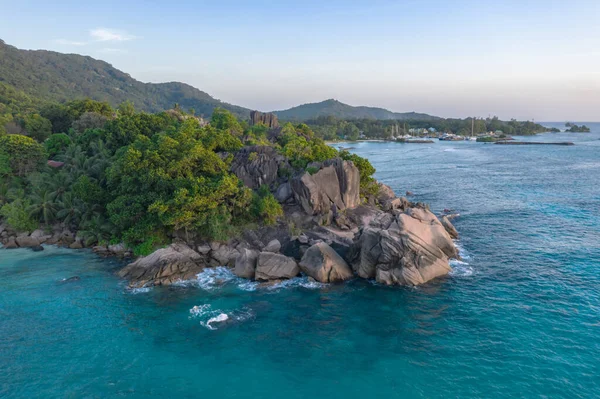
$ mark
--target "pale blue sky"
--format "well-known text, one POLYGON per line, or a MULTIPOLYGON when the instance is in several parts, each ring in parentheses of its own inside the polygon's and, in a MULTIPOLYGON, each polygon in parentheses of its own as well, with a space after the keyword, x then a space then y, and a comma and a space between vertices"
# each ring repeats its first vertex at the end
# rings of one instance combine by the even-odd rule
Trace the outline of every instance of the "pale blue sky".
POLYGON ((546 120, 600 120, 600 0, 440 1, 435 0, 395 1, 313 1, 203 1, 181 0, 177 2, 106 0, 89 4, 79 1, 1 1, 0 37, 8 43, 25 49, 46 49, 90 55, 107 61, 142 81, 184 81, 224 101, 262 110, 282 109, 303 103, 333 98, 354 105, 380 106, 396 111, 415 111, 450 117, 498 115, 502 118, 546 120))

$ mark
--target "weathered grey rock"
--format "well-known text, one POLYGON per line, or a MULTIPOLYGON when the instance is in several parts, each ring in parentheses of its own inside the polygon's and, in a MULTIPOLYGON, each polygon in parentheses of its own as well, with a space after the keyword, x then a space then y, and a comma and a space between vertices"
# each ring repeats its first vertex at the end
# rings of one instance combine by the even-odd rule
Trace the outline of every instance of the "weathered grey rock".
POLYGON ((40 244, 39 246, 31 247, 31 250, 35 252, 39 252, 44 250, 44 249, 40 244))
POLYGON ((15 241, 19 247, 30 247, 28 248, 36 247, 40 246, 40 241, 36 238, 30 236, 24 235, 22 235, 17 237, 15 241))
POLYGON ((303 256, 299 264, 300 268, 304 273, 318 281, 324 283, 329 283, 347 280, 353 278, 353 273, 350 267, 343 258, 332 249, 328 244, 321 242, 310 247, 303 256))
POLYGON ((240 252, 236 249, 227 245, 220 245, 217 249, 212 251, 210 255, 212 259, 211 264, 215 266, 227 266, 234 267, 236 259, 240 256, 240 252))
POLYGON ((290 183, 287 182, 282 184, 277 188, 275 195, 275 197, 280 203, 284 203, 289 200, 292 196, 293 195, 290 183))
POLYGON ((450 236, 437 218, 426 209, 410 208, 407 212, 395 215, 383 213, 373 219, 369 225, 364 228, 354 244, 352 250, 352 265, 355 272, 362 278, 375 279, 382 284, 417 285, 422 284, 432 279, 446 274, 451 270, 448 262, 449 258, 457 256, 457 251, 450 236))
POLYGON ((388 201, 396 198, 396 195, 390 186, 386 185, 382 183, 378 183, 379 188, 377 196, 377 198, 380 203, 384 203, 388 201))
POLYGON ((234 274, 240 277, 248 279, 255 279, 255 274, 259 252, 254 250, 246 249, 240 249, 240 256, 236 260, 235 265, 234 274))
POLYGON ((261 252, 258 257, 255 278, 257 280, 275 280, 292 278, 296 276, 301 272, 295 260, 284 255, 267 252, 261 252))
POLYGON ((204 255, 208 255, 211 250, 212 250, 210 246, 211 245, 205 244, 204 245, 200 245, 197 247, 197 251, 201 254, 204 255))
POLYGON ((41 243, 39 244, 44 243, 52 237, 52 235, 46 233, 42 230, 41 229, 37 229, 30 234, 31 237, 36 239, 41 243))
POLYGON ((6 243, 4 244, 4 248, 7 249, 15 249, 19 247, 14 237, 10 237, 6 243))
POLYGON ((280 164, 285 162, 285 158, 272 147, 268 146, 249 146, 243 148, 235 154, 230 169, 247 187, 254 189, 258 188, 262 185, 269 185, 276 181, 280 164))
POLYGON ((297 239, 301 244, 307 244, 309 243, 309 239, 305 234, 301 234, 297 239))
POLYGON ((271 240, 263 249, 264 252, 272 252, 277 253, 279 252, 281 248, 281 244, 279 240, 275 239, 273 240, 271 240))
POLYGON ((313 215, 325 214, 335 209, 335 212, 346 209, 354 208, 360 204, 359 188, 360 178, 359 172, 352 162, 342 160, 338 158, 323 162, 323 167, 317 172, 313 174, 305 173, 292 179, 291 184, 292 191, 296 200, 308 214, 313 215))
POLYGON ((107 256, 111 253, 110 252, 107 246, 102 245, 102 246, 99 245, 97 246, 92 247, 92 251, 97 254, 103 256, 107 256))
POLYGON ((456 229, 450 221, 448 217, 444 215, 441 219, 441 222, 443 226, 450 236, 454 239, 458 239, 459 235, 458 231, 456 229))
POLYGON ((131 263, 119 271, 119 276, 128 279, 131 287, 140 287, 152 285, 168 285, 178 281, 192 279, 205 268, 204 258, 185 244, 175 243, 167 247, 159 249, 148 256, 137 259, 135 262, 131 263))
POLYGON ((410 202, 404 197, 400 198, 394 198, 386 201, 382 203, 382 207, 385 211, 400 210, 404 210, 409 208, 410 204, 410 202))
POLYGON ((278 119, 276 115, 272 113, 263 113, 259 111, 251 111, 250 116, 250 121, 251 125, 263 124, 270 128, 275 128, 279 127, 278 119))
POLYGON ((120 255, 124 254, 127 250, 127 248, 124 243, 118 243, 120 244, 109 245, 108 248, 109 251, 114 254, 120 255))
POLYGON ((77 240, 75 241, 69 245, 69 248, 72 249, 81 249, 83 248, 83 244, 81 240, 77 240))

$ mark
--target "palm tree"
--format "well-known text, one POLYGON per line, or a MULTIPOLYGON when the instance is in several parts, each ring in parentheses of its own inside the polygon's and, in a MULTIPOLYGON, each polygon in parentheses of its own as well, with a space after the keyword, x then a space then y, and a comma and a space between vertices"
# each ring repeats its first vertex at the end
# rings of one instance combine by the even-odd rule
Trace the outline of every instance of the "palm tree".
POLYGON ((65 192, 59 202, 58 201, 56 215, 57 219, 61 221, 65 226, 77 226, 82 219, 86 207, 84 203, 79 199, 74 197, 71 192, 65 192))
POLYGON ((56 207, 55 196, 48 189, 37 189, 29 197, 31 204, 28 210, 31 217, 44 222, 46 225, 50 225, 55 221, 56 207))
POLYGON ((92 218, 82 223, 82 229, 78 232, 84 239, 85 245, 89 246, 95 243, 108 242, 111 238, 115 227, 100 213, 95 213, 92 218))

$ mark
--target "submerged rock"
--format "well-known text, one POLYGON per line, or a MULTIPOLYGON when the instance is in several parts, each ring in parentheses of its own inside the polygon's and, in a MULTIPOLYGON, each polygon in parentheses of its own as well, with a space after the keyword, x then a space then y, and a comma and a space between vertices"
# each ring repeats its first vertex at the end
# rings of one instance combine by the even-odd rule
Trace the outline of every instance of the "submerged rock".
POLYGON ((309 276, 322 283, 329 283, 347 280, 353 278, 353 273, 351 268, 342 257, 333 250, 330 246, 322 242, 312 246, 306 251, 299 264, 302 271, 309 276))
POLYGON ((151 285, 168 285, 181 280, 187 280, 193 278, 205 268, 204 258, 185 244, 177 243, 164 248, 159 249, 153 253, 145 257, 140 258, 119 271, 119 276, 130 280, 130 286, 136 288, 151 285))
POLYGON ((405 213, 394 215, 387 213, 382 213, 363 229, 354 244, 352 265, 355 272, 362 278, 375 279, 381 283, 389 285, 420 285, 434 278, 445 275, 450 271, 449 259, 458 255, 452 239, 436 216, 426 209, 416 208, 411 208, 405 213))
POLYGON ((268 252, 261 252, 258 257, 255 275, 255 280, 272 280, 287 279, 295 277, 301 272, 295 260, 284 255, 268 252))

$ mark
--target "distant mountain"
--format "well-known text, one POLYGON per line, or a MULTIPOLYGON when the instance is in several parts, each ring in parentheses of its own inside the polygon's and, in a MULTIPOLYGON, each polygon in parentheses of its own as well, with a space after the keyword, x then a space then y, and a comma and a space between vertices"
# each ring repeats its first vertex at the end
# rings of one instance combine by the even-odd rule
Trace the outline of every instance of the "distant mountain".
POLYGON ((394 112, 381 108, 361 106, 353 106, 345 104, 333 99, 330 99, 322 102, 305 104, 281 111, 274 111, 278 118, 284 120, 289 120, 302 121, 310 119, 314 119, 321 116, 333 116, 339 119, 360 119, 364 118, 382 120, 406 120, 410 119, 417 120, 434 120, 440 118, 426 114, 413 112, 401 113, 394 112))
POLYGON ((41 50, 20 50, 0 40, 0 81, 41 100, 64 101, 89 97, 95 100, 106 101, 115 106, 127 100, 132 101, 138 110, 153 112, 171 109, 176 102, 184 109, 194 108, 196 115, 210 116, 214 108, 223 107, 244 118, 248 118, 250 110, 245 108, 225 103, 187 84, 176 82, 154 84, 141 82, 103 61, 86 56, 41 50))

